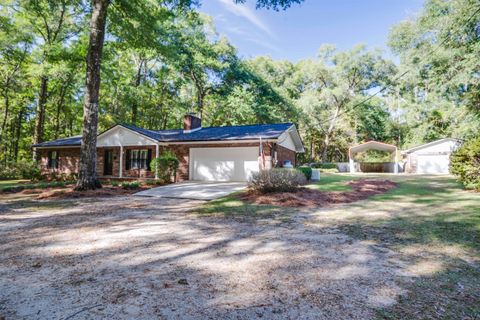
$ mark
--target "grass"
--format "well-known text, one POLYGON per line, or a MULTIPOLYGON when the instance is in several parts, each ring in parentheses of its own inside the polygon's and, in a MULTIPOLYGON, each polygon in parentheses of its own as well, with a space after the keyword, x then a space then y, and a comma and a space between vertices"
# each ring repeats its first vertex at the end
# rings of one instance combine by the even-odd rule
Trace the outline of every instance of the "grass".
POLYGON ((411 267, 420 265, 441 266, 418 276, 414 281, 398 279, 408 294, 399 298, 397 303, 391 307, 378 310, 378 317, 382 319, 404 319, 419 318, 419 309, 424 319, 474 319, 480 317, 480 291, 480 269, 477 262, 480 258, 480 193, 465 191, 454 179, 447 177, 398 176, 390 178, 399 183, 398 187, 384 194, 375 196, 360 204, 352 204, 350 210, 356 212, 352 217, 337 225, 338 229, 354 238, 371 241, 379 245, 387 247, 401 256, 411 267), (371 219, 374 212, 387 213, 379 218, 371 219))
POLYGON ((354 179, 358 179, 358 176, 354 176, 339 174, 326 173, 322 173, 321 178, 319 182, 315 182, 307 185, 308 188, 315 189, 320 191, 339 192, 343 192, 350 191, 353 189, 349 186, 345 183, 354 179))
POLYGON ((44 182, 46 181, 38 182, 32 182, 28 180, 4 180, 0 182, 0 192, 19 191, 26 189, 32 189, 37 188, 44 189, 50 187, 63 187, 66 185, 74 183, 70 181, 63 182, 65 181, 60 181, 44 182))
POLYGON ((251 204, 237 198, 239 192, 208 202, 196 209, 195 213, 204 216, 212 216, 235 217, 237 216, 242 217, 267 217, 286 212, 285 208, 280 208, 275 206, 251 204))
MULTIPOLYGON (((343 233, 362 241, 366 240, 391 250, 403 261, 405 266, 419 271, 416 277, 398 275, 396 281, 406 294, 399 296, 395 304, 377 310, 377 318, 382 319, 480 319, 480 268, 478 264, 480 260, 480 193, 466 191, 451 177, 434 176, 368 175, 328 174, 324 173, 320 181, 307 186, 322 191, 342 192, 352 190, 344 183, 359 178, 373 178, 388 179, 398 183, 398 187, 386 193, 369 198, 368 200, 314 213, 320 224, 333 227, 343 233)), ((249 204, 239 200, 234 194, 205 204, 198 210, 200 214, 230 217, 242 216, 263 217, 274 214, 282 214, 286 217, 291 216, 296 210, 269 206, 249 204)))

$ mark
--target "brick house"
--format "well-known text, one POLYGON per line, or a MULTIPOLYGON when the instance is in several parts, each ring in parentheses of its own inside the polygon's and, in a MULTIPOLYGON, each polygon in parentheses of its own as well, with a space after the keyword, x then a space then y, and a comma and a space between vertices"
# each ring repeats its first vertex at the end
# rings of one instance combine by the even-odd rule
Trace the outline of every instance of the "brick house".
MULTIPOLYGON (((303 144, 295 125, 291 123, 236 126, 210 127, 202 128, 200 119, 191 113, 184 117, 184 128, 175 130, 149 130, 130 125, 117 125, 98 135, 96 165, 97 173, 100 178, 155 178, 157 173, 150 171, 150 161, 167 150, 172 151, 180 161, 180 166, 176 176, 177 181, 191 180, 210 181, 246 181, 252 173, 264 168, 281 167, 288 163, 296 165, 296 154, 304 151, 303 144)), ((77 173, 79 164, 81 135, 67 138, 44 142, 33 146, 40 155, 40 166, 43 174, 55 173, 68 175, 77 173)))

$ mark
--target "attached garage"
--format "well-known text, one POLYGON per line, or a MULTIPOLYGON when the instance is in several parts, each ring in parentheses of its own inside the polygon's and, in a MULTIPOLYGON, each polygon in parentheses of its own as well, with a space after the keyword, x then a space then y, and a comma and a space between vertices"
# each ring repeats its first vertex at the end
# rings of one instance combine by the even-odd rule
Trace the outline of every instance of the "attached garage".
POLYGON ((449 174, 450 157, 451 153, 459 147, 461 142, 459 140, 451 138, 447 138, 428 143, 402 152, 405 158, 405 172, 409 173, 426 174, 449 174))
POLYGON ((217 148, 190 148, 190 180, 211 181, 247 181, 253 172, 259 172, 259 166, 258 160, 259 152, 259 147, 219 147, 217 148))

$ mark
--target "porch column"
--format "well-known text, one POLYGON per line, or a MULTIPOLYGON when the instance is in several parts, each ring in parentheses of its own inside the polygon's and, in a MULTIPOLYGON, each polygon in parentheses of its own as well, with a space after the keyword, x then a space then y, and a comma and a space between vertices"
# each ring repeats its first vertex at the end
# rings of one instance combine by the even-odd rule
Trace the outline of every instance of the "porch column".
POLYGON ((119 178, 122 178, 123 176, 123 147, 124 146, 120 145, 119 167, 119 178))
POLYGON ((394 155, 394 174, 398 174, 398 151, 396 148, 394 155))
POLYGON ((355 173, 355 167, 354 162, 353 155, 350 149, 348 153, 349 157, 349 168, 350 173, 355 173))
MULTIPOLYGON (((159 156, 159 146, 160 145, 156 144, 156 156, 157 160, 159 156)), ((155 166, 155 179, 158 179, 158 166, 155 166)))

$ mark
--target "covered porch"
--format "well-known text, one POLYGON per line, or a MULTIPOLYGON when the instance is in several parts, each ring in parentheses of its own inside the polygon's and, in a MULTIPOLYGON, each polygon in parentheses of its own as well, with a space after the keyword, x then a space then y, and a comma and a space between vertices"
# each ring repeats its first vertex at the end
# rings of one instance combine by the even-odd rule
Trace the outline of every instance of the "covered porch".
POLYGON ((161 143, 146 136, 141 135, 124 127, 118 126, 106 131, 98 136, 97 141, 97 159, 96 163, 98 175, 102 178, 113 178, 126 179, 131 178, 154 179, 158 179, 158 172, 150 170, 150 164, 153 158, 158 158, 161 152, 161 143))

